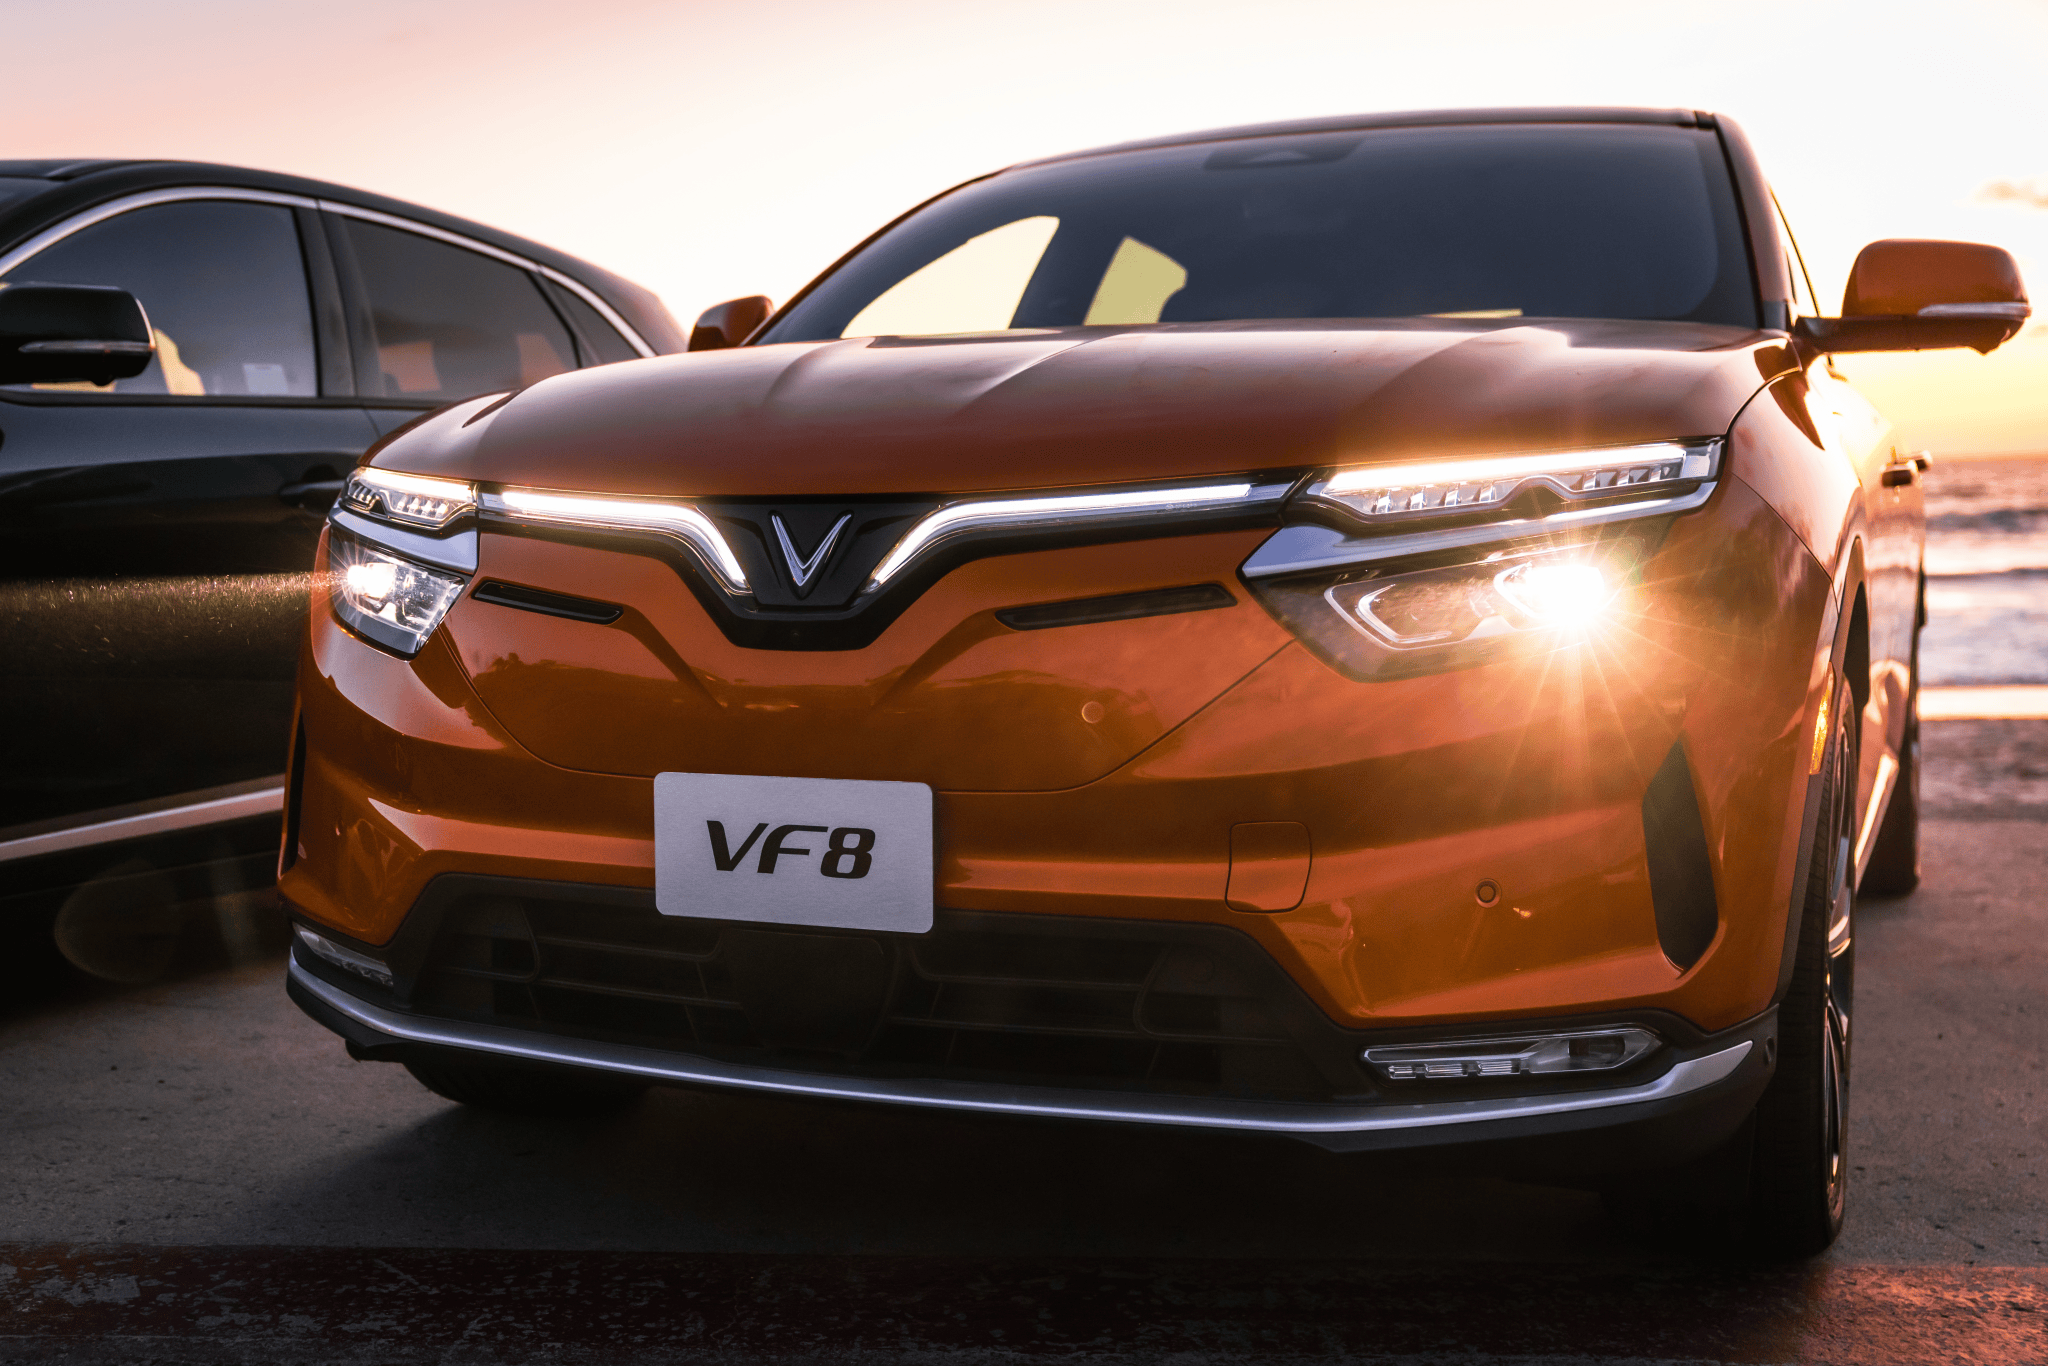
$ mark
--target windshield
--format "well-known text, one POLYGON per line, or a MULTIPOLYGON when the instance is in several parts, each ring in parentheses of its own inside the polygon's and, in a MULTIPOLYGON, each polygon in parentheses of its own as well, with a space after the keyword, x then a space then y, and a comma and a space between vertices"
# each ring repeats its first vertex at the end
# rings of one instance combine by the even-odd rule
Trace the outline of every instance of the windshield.
POLYGON ((1002 173, 947 194, 889 229, 817 285, 762 337, 763 342, 996 331, 1018 328, 1274 319, 1426 317, 1549 317, 1678 320, 1757 326, 1759 314, 1727 165, 1713 131, 1670 126, 1594 124, 1430 127, 1266 137, 1094 156, 1002 173))

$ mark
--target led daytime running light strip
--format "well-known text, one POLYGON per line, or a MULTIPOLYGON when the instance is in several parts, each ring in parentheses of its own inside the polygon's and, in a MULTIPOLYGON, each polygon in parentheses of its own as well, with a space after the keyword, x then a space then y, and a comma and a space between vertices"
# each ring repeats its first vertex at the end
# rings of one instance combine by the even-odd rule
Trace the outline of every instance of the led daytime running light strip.
POLYGON ((1532 479, 1547 481, 1570 493, 1585 494, 1711 477, 1716 446, 1687 446, 1672 441, 1615 448, 1362 467, 1337 471, 1313 490, 1315 494, 1344 502, 1353 512, 1372 517, 1505 504, 1522 484, 1532 479))
POLYGON ((934 543, 968 531, 1007 526, 1053 525, 1107 519, 1138 512, 1162 513, 1212 507, 1246 501, 1252 494, 1255 485, 1244 483, 1109 493, 995 500, 952 504, 927 515, 904 536, 875 569, 866 587, 869 592, 879 588, 934 543))
POLYGON ((695 549, 731 593, 744 594, 751 590, 744 570, 713 520, 695 507, 681 504, 541 492, 536 490, 509 488, 483 497, 485 508, 527 521, 610 529, 643 530, 673 537, 695 549))
POLYGON ((439 528, 476 508, 474 486, 466 482, 367 467, 351 472, 342 502, 360 511, 380 515, 394 521, 439 528))

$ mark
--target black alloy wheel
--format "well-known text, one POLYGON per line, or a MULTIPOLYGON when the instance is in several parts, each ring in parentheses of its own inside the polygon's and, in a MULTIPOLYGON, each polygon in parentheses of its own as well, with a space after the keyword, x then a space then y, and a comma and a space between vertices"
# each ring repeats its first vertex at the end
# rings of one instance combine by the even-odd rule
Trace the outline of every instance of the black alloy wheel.
POLYGON ((1827 1249, 1840 1232, 1845 1208, 1854 962, 1856 802, 1859 716, 1845 678, 1836 674, 1831 737, 1823 758, 1821 803, 1792 982, 1779 1010, 1778 1068, 1757 1109, 1749 1214, 1751 1240, 1767 1255, 1798 1259, 1827 1249))

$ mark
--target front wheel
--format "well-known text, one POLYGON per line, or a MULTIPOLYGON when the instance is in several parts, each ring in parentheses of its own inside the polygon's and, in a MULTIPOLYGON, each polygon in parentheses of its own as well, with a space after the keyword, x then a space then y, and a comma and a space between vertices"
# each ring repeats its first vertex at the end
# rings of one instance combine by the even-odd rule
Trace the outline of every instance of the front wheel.
MULTIPOLYGON (((1846 1151, 1854 956, 1856 738, 1854 708, 1839 707, 1832 738, 1823 759, 1821 804, 1791 985, 1780 1007, 1777 1069, 1756 1111, 1748 1222, 1753 1241, 1768 1255, 1790 1258, 1813 1256, 1830 1246, 1841 1230, 1848 1173, 1846 1151)), ((1836 697, 1845 702, 1849 695, 1845 679, 1836 678, 1836 697)))

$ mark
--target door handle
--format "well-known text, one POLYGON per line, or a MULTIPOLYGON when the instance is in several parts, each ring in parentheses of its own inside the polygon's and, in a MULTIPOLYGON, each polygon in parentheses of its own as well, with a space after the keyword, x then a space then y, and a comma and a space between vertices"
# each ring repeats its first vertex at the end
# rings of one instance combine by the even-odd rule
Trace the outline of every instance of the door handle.
POLYGON ((301 481, 285 485, 278 490, 278 498, 286 504, 306 509, 324 511, 331 506, 342 490, 345 480, 337 478, 301 481))

